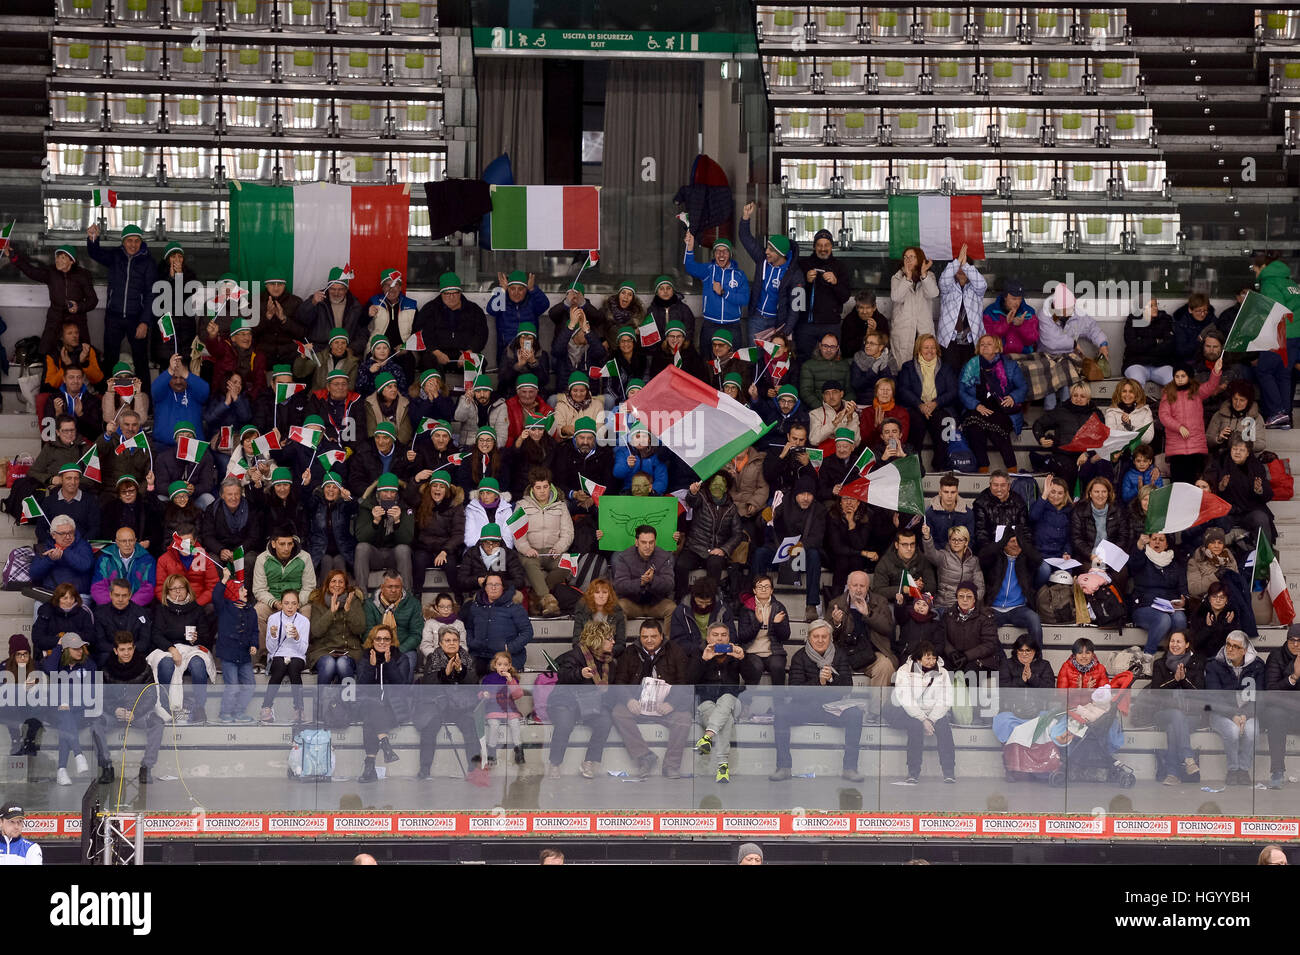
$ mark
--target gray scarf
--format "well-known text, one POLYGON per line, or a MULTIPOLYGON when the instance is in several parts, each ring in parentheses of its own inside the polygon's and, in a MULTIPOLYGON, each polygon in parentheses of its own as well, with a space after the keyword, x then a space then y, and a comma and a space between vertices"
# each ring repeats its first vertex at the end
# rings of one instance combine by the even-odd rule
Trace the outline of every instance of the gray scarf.
POLYGON ((1096 529, 1096 539, 1095 543, 1098 544, 1107 539, 1106 530, 1108 507, 1100 510, 1089 504, 1096 529))
POLYGON ((1184 665, 1189 662, 1191 654, 1190 650, 1186 650, 1181 654, 1177 655, 1167 652, 1164 659, 1165 664, 1171 675, 1172 675, 1179 665, 1184 665))
POLYGON ((834 665, 835 653, 836 652, 834 642, 828 648, 827 654, 823 656, 814 649, 810 640, 805 638, 804 651, 807 657, 817 666, 818 670, 824 667, 830 667, 832 675, 838 675, 838 672, 834 665))
POLYGON ((503 546, 499 547, 493 555, 486 554, 480 545, 480 555, 486 571, 504 571, 506 566, 505 547, 503 546))

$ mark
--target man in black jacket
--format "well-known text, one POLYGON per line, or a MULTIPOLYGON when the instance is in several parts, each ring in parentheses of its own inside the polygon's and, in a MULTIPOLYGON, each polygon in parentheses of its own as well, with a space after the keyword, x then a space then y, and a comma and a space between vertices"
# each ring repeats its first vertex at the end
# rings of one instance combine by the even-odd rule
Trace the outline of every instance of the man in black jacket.
POLYGON ((635 528, 635 546, 614 554, 612 561, 613 587, 623 612, 628 619, 651 617, 661 619, 667 629, 676 606, 673 600, 674 582, 673 559, 670 553, 657 546, 657 530, 651 525, 642 525, 635 528))
POLYGON ((251 567, 256 557, 264 548, 266 537, 263 527, 263 516, 261 506, 262 495, 245 495, 238 478, 226 478, 221 485, 219 497, 203 512, 200 532, 201 544, 211 557, 222 563, 229 561, 234 550, 240 547, 244 549, 246 567, 251 567))
POLYGON ((1032 538, 1021 526, 1009 525, 1004 530, 1001 538, 985 545, 979 552, 979 560, 985 576, 985 601, 992 611, 995 625, 999 627, 1006 625, 1025 629, 1038 647, 1042 647, 1042 632, 1040 616, 1034 611, 1036 590, 1033 584, 1036 571, 1042 563, 1041 557, 1032 544, 1032 538))
POLYGON ((1300 733, 1300 624, 1293 624, 1288 628, 1286 643, 1270 652, 1265 668, 1265 689, 1269 692, 1263 697, 1260 709, 1263 726, 1268 735, 1270 759, 1270 774, 1269 789, 1281 789, 1286 780, 1285 758, 1288 733, 1300 733))
POLYGON ((153 648, 151 622, 152 608, 142 608, 131 601, 132 593, 130 583, 126 578, 116 578, 110 586, 110 603, 95 606, 94 613, 97 631, 92 640, 91 652, 96 664, 102 668, 113 655, 117 633, 129 632, 132 636, 141 659, 153 648))
POLYGON ((330 333, 335 328, 345 328, 349 337, 349 346, 355 355, 365 355, 367 340, 367 323, 363 306, 350 292, 348 284, 350 277, 345 275, 340 267, 330 269, 326 290, 317 291, 299 307, 297 315, 315 349, 319 351, 326 350, 330 333))
POLYGON ((435 366, 444 371, 453 368, 459 370, 463 352, 468 351, 481 354, 486 347, 489 331, 486 315, 481 307, 463 296, 459 277, 453 272, 442 273, 439 279, 439 296, 424 305, 416 316, 415 329, 423 335, 427 351, 421 358, 421 370, 429 366, 435 366))
POLYGON ((998 526, 1028 526, 1028 511, 1024 500, 1017 494, 1012 494, 1010 476, 1006 471, 999 469, 990 473, 989 486, 977 496, 972 508, 974 517, 975 531, 972 547, 977 550, 995 541, 995 531, 998 526))
MULTIPOLYGON (((816 619, 820 602, 820 587, 823 547, 827 521, 827 510, 816 499, 816 484, 812 476, 802 476, 794 486, 792 496, 787 496, 776 509, 773 516, 774 539, 778 548, 788 538, 797 537, 802 546, 805 568, 805 619, 809 621, 816 619)), ((772 568, 777 548, 765 546, 757 548, 753 568, 755 574, 765 574, 772 568)))
POLYGON ((612 683, 631 688, 616 699, 610 715, 636 768, 635 775, 643 779, 652 772, 657 761, 642 737, 638 723, 644 721, 660 722, 668 726, 669 736, 663 760, 663 775, 670 779, 679 779, 681 762, 692 724, 693 692, 691 662, 674 643, 667 641, 660 623, 653 619, 642 620, 639 637, 617 660, 612 683), (662 681, 665 686, 645 681, 662 681))
POLYGON ((355 499, 360 499, 366 491, 382 474, 391 473, 404 483, 408 482, 413 472, 413 462, 407 459, 407 446, 396 440, 396 429, 391 422, 381 422, 376 427, 373 438, 361 444, 348 462, 347 488, 355 499))
POLYGON ((794 330, 797 355, 813 355, 818 342, 824 334, 834 334, 838 337, 844 305, 852 292, 849 271, 845 264, 833 257, 833 238, 829 230, 821 229, 814 235, 813 255, 799 258, 795 267, 803 284, 807 305, 807 312, 796 325, 794 330))
MULTIPOLYGON (((113 652, 101 667, 107 687, 105 694, 106 708, 118 724, 132 723, 138 728, 142 723, 146 733, 145 749, 142 755, 138 778, 141 784, 151 783, 151 769, 156 763, 163 736, 163 721, 154 709, 160 700, 157 688, 147 691, 141 697, 139 688, 153 682, 153 673, 146 660, 146 653, 130 631, 122 630, 113 634, 113 652), (135 705, 138 697, 141 705, 135 705)), ((107 774, 111 782, 112 772, 111 767, 107 774)))
POLYGON ((598 516, 596 500, 583 489, 582 477, 606 488, 613 487, 613 450, 609 447, 597 447, 595 434, 585 429, 574 434, 572 438, 557 444, 552 453, 550 467, 555 485, 567 494, 569 511, 574 523, 573 549, 584 554, 598 550, 596 535, 598 516))
MULTIPOLYGON (((763 477, 773 494, 777 491, 788 493, 801 476, 807 475, 816 482, 818 473, 809 460, 807 448, 808 424, 801 422, 790 424, 784 439, 767 447, 763 462, 763 477)), ((778 434, 777 428, 768 434, 778 434)))
POLYGON ((777 754, 776 770, 768 777, 772 782, 791 779, 792 760, 790 740, 792 726, 812 723, 838 725, 843 729, 845 746, 842 765, 842 778, 852 782, 861 782, 865 777, 857 770, 863 715, 858 706, 845 707, 838 715, 828 712, 822 705, 840 700, 852 685, 852 670, 844 653, 833 644, 831 623, 820 619, 810 623, 806 643, 790 658, 789 686, 805 688, 796 695, 779 702, 776 708, 775 735, 777 754), (815 692, 816 687, 836 687, 844 690, 815 692))

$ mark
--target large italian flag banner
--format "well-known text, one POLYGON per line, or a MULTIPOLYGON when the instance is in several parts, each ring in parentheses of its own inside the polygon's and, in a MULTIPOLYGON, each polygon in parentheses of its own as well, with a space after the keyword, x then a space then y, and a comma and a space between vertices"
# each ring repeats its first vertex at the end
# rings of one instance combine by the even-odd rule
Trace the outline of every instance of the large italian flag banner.
POLYGON ((262 281, 269 266, 283 268, 293 280, 290 291, 304 298, 325 287, 330 268, 349 266, 355 277, 350 284, 352 294, 363 302, 379 291, 379 272, 386 267, 406 273, 409 220, 409 187, 405 185, 350 186, 316 183, 291 186, 269 186, 237 182, 230 182, 230 269, 244 281, 262 281))
POLYGON ((1286 360, 1286 323, 1293 315, 1285 306, 1256 292, 1250 291, 1243 300, 1232 328, 1223 347, 1225 352, 1274 352, 1286 360))
POLYGON ((1295 619, 1295 609, 1279 561, 1262 529, 1258 535, 1252 584, 1262 582, 1273 607, 1275 617, 1279 623, 1290 625, 1295 619))
POLYGON ((691 467, 702 480, 720 471, 732 458, 751 445, 775 425, 766 423, 752 410, 674 366, 668 366, 653 378, 629 403, 629 411, 670 450, 691 467))
POLYGON ((492 245, 495 250, 534 250, 538 251, 591 250, 600 248, 599 186, 517 186, 493 185, 491 189, 492 207, 490 223, 492 245))
POLYGON ((951 259, 957 256, 963 244, 967 245, 968 259, 984 259, 982 207, 982 198, 978 196, 946 196, 939 194, 891 196, 888 201, 890 245, 891 258, 901 258, 905 249, 913 246, 921 248, 927 257, 934 261, 951 259))
POLYGON ((1177 482, 1153 490, 1150 496, 1145 528, 1146 534, 1161 533, 1172 533, 1202 524, 1230 513, 1232 508, 1224 499, 1190 484, 1177 482))
POLYGON ((925 508, 920 461, 918 455, 910 455, 902 458, 894 459, 882 466, 877 466, 868 476, 859 478, 843 486, 840 495, 855 498, 865 503, 902 513, 923 514, 925 508))

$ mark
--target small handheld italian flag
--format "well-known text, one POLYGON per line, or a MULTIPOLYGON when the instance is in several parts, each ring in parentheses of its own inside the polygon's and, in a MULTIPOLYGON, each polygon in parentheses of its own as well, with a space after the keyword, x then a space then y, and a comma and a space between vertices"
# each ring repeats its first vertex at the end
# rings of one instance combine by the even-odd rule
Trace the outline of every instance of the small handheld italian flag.
POLYGON ((46 518, 37 500, 34 496, 29 496, 23 500, 21 509, 22 515, 19 523, 26 523, 37 518, 46 518))
POLYGON ((921 583, 904 568, 900 580, 899 593, 904 594, 913 598, 920 598, 923 594, 921 583))
POLYGON ((1257 541, 1252 586, 1258 582, 1262 582, 1272 605, 1278 622, 1289 626, 1295 619, 1295 610, 1280 563, 1267 538, 1261 529, 1257 541))
POLYGON ((130 384, 119 384, 113 386, 113 390, 116 396, 122 401, 126 403, 132 402, 135 394, 134 386, 130 384))
POLYGON ((586 493, 590 495, 595 503, 599 504, 600 496, 606 492, 607 488, 579 474, 581 489, 586 493))
POLYGON ((324 470, 330 470, 345 461, 346 457, 346 450, 331 450, 318 455, 317 458, 321 463, 324 470))
POLYGON ((115 208, 118 201, 118 193, 110 189, 95 188, 90 190, 90 196, 91 202, 94 207, 104 207, 115 208))
POLYGON ((683 361, 680 348, 673 349, 673 366, 681 369, 683 361))
POLYGON ((1223 499, 1194 485, 1181 482, 1173 482, 1151 492, 1144 531, 1148 534, 1161 533, 1172 533, 1190 528, 1224 516, 1232 511, 1231 505, 1223 499))
POLYGON ((297 353, 302 357, 309 358, 314 362, 319 365, 319 361, 314 348, 309 341, 296 342, 297 353))
POLYGON ((422 352, 426 348, 422 333, 417 332, 405 340, 403 348, 407 351, 414 352, 422 352))
POLYGON ((647 315, 644 321, 638 326, 637 330, 640 343, 642 347, 648 347, 658 343, 661 339, 657 324, 652 315, 647 315))
POLYGON ((580 553, 568 553, 562 555, 558 562, 559 569, 567 571, 574 575, 577 575, 580 556, 580 553))
POLYGON ((232 578, 241 583, 245 583, 245 569, 244 550, 241 545, 233 550, 231 556, 228 566, 232 574, 232 578))
POLYGON ((275 400, 277 404, 283 404, 294 395, 305 390, 307 385, 297 382, 291 382, 287 383, 277 383, 275 386, 275 400))
POLYGON ((173 341, 175 337, 175 329, 173 320, 170 313, 164 313, 158 320, 157 324, 160 330, 163 340, 167 342, 173 341))
POLYGON ((0 229, 0 252, 7 248, 10 242, 12 234, 16 224, 16 220, 12 220, 2 229, 0 229))
POLYGON ((779 343, 755 338, 755 345, 769 356, 775 357, 781 347, 779 343))
POLYGON ((733 355, 742 361, 752 363, 756 363, 762 360, 764 354, 763 350, 755 346, 738 349, 733 355))
POLYGON ((481 354, 466 350, 461 352, 461 358, 466 375, 472 371, 477 372, 483 369, 483 357, 481 354))
POLYGON ((173 532, 172 539, 172 547, 185 557, 195 553, 196 548, 194 547, 192 538, 187 538, 183 537, 177 533, 173 532))
MULTIPOLYGON (((213 355, 207 348, 200 338, 196 336, 192 343, 191 352, 191 359, 205 360, 213 361, 213 355)), ((209 314, 209 318, 213 317, 209 314)))
POLYGON ((600 378, 620 378, 618 366, 616 360, 612 359, 603 366, 590 366, 589 376, 593 381, 600 378))
POLYGON ((182 436, 176 440, 177 459, 193 463, 199 462, 208 449, 209 443, 187 436, 182 436))
POLYGON ((468 452, 460 452, 448 455, 447 464, 450 465, 458 466, 466 460, 468 456, 468 452))
POLYGON ((437 426, 437 419, 426 417, 421 419, 416 431, 417 434, 432 433, 437 426))
POLYGON ((875 460, 875 456, 869 447, 865 447, 850 470, 851 474, 854 470, 864 475, 870 468, 875 460))
POLYGON ((269 454, 271 451, 280 450, 282 445, 277 434, 273 431, 266 434, 259 436, 253 443, 255 449, 263 454, 269 454))
POLYGON ((810 464, 818 471, 822 465, 824 457, 824 453, 821 449, 810 448, 806 451, 810 464))
POLYGON ((148 439, 144 433, 137 433, 134 437, 128 440, 123 440, 115 447, 114 451, 115 455, 120 455, 132 449, 144 450, 148 450, 148 439))
POLYGON ((290 426, 288 436, 290 440, 299 444, 313 449, 317 448, 323 438, 322 432, 301 426, 290 426))
POLYGON ((78 462, 78 466, 86 479, 98 482, 102 481, 102 475, 100 459, 98 454, 97 447, 92 445, 85 455, 78 462))
POLYGON ((521 506, 517 506, 513 513, 507 519, 504 526, 514 539, 518 540, 524 537, 528 530, 528 519, 526 514, 521 506))

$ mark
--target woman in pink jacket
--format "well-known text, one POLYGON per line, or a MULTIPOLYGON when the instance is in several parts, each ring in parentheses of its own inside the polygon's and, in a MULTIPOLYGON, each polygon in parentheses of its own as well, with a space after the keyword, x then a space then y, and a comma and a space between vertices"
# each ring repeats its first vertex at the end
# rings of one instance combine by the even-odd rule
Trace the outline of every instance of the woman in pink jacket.
POLYGON ((1203 400, 1213 395, 1218 386, 1222 370, 1222 356, 1213 367, 1210 378, 1198 388, 1188 369, 1180 368, 1175 371, 1173 381, 1165 386, 1159 406, 1159 418, 1166 430, 1165 441, 1165 452, 1171 480, 1175 482, 1192 483, 1201 476, 1208 452, 1204 423, 1203 400))

